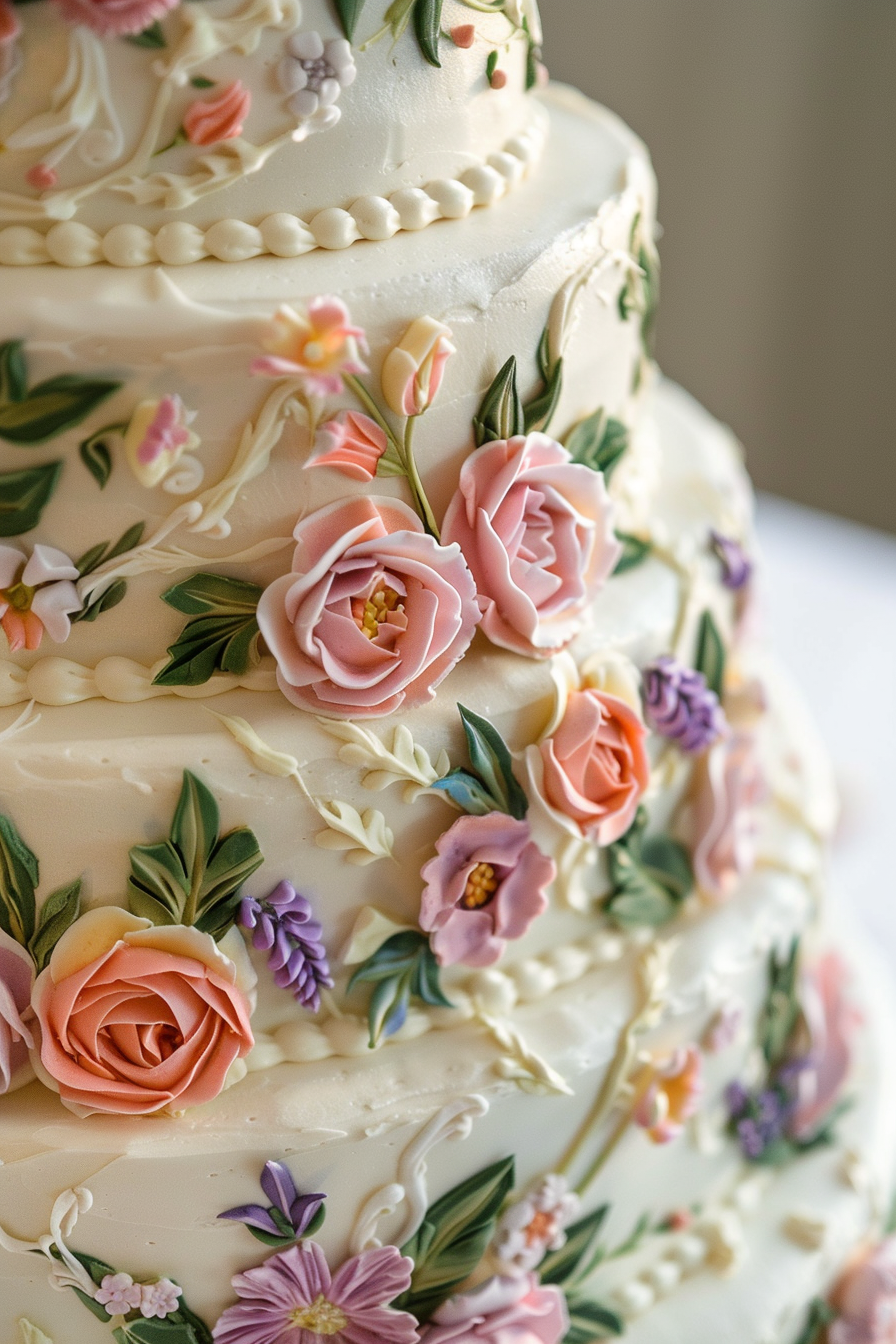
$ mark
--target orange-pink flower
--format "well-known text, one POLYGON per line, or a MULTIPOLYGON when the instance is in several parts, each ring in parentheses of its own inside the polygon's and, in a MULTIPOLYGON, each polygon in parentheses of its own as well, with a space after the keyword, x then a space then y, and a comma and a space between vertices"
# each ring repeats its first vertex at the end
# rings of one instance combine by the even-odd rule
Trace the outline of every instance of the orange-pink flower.
POLYGON ((303 314, 284 304, 275 314, 262 341, 263 348, 270 353, 253 361, 252 374, 273 378, 302 377, 309 391, 318 395, 338 394, 342 390, 344 376, 367 372, 358 351, 366 348, 363 329, 352 324, 346 305, 338 298, 322 296, 314 299, 303 314))
POLYGON ((330 466, 357 480, 368 482, 376 476, 378 463, 388 447, 387 436, 381 427, 369 417, 357 412, 349 411, 321 426, 317 432, 313 453, 304 465, 308 467, 330 466))
POLYGON ((633 1114, 634 1122, 645 1129, 652 1142, 659 1144, 670 1142, 682 1132, 685 1122, 695 1114, 702 1089, 701 1072, 701 1054, 695 1045, 677 1049, 667 1057, 656 1060, 648 1065, 637 1089, 637 1099, 633 1114))
POLYGON ((194 101, 187 110, 183 120, 183 129, 190 143, 203 148, 239 137, 242 133, 244 121, 250 111, 252 95, 239 79, 227 86, 218 94, 208 99, 194 101))
POLYGON ((179 0, 55 0, 63 16, 69 23, 85 25, 103 37, 135 35, 141 33, 179 4, 179 0))
POLYGON ((0 623, 6 635, 11 652, 38 650, 45 632, 56 643, 64 642, 70 633, 71 625, 70 616, 81 609, 82 602, 74 582, 79 577, 78 570, 66 554, 55 548, 39 544, 35 546, 29 558, 14 546, 0 545, 0 623))

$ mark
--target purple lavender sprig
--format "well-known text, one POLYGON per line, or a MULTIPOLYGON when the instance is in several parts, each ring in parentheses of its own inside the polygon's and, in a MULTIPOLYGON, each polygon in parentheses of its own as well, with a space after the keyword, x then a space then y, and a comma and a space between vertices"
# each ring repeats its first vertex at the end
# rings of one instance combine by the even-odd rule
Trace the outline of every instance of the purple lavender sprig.
POLYGON ((252 944, 257 949, 268 952, 268 962, 276 984, 282 988, 289 988, 298 1002, 316 1013, 320 1007, 320 990, 333 987, 326 951, 322 942, 322 926, 314 917, 310 903, 288 881, 281 881, 264 900, 244 896, 240 905, 238 921, 242 927, 252 931, 252 944))
POLYGON ((280 1246, 293 1243, 318 1227, 323 1220, 323 1207, 326 1196, 320 1193, 302 1195, 297 1192, 290 1170, 283 1162, 267 1161, 260 1177, 261 1188, 270 1201, 270 1207, 252 1204, 236 1207, 218 1215, 219 1219, 242 1222, 263 1244, 280 1246))
POLYGON ((713 529, 710 533, 711 546, 722 566, 721 580, 723 585, 731 591, 739 592, 749 584, 753 573, 753 564, 743 547, 737 540, 727 537, 713 529))
POLYGON ((643 694, 647 718, 656 732, 675 741, 685 752, 696 754, 703 752, 727 731, 726 719, 717 695, 709 688, 703 673, 686 667, 671 655, 662 655, 643 670, 643 694))
POLYGON ((728 1112, 730 1129, 736 1137, 745 1156, 752 1161, 768 1162, 792 1155, 800 1148, 792 1139, 791 1122, 797 1105, 799 1075, 807 1062, 803 1059, 789 1061, 774 1072, 764 1085, 751 1091, 738 1081, 731 1082, 725 1089, 725 1102, 728 1112))

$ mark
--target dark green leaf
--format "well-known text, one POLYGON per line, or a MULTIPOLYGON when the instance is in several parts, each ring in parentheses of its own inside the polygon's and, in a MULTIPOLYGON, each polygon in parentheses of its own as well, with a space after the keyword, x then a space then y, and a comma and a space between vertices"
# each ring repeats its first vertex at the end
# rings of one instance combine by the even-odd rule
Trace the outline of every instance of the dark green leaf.
POLYGON ((28 532, 38 525, 44 509, 57 488, 63 467, 63 461, 56 461, 39 466, 0 474, 0 537, 18 536, 28 532))
POLYGON ((556 408, 562 388, 562 359, 558 359, 546 380, 543 391, 527 403, 524 409, 524 429, 526 433, 537 431, 543 432, 547 430, 556 408))
POLYGON ((613 889, 606 906, 608 912, 620 927, 660 926, 675 916, 682 901, 693 889, 693 876, 689 858, 683 847, 666 835, 645 836, 646 813, 642 807, 630 831, 618 842, 608 847, 607 856, 610 877, 613 889))
POLYGON ((104 427, 82 441, 79 447, 79 453, 82 461, 97 482, 100 488, 104 488, 110 477, 113 464, 112 455, 108 440, 114 436, 121 436, 127 428, 127 424, 112 424, 104 427))
POLYGON ((184 1322, 192 1327, 199 1344, 213 1344, 212 1331, 206 1323, 189 1308, 185 1301, 181 1298, 177 1309, 172 1318, 184 1322))
POLYGON ((145 527, 145 523, 141 521, 133 525, 124 532, 109 550, 105 557, 106 561, 117 558, 138 546, 141 541, 145 527))
POLYGON ((497 810, 505 812, 516 819, 524 818, 528 810, 528 799, 513 773, 510 753, 502 737, 490 722, 459 704, 458 707, 464 727, 471 764, 489 794, 496 800, 497 810))
POLYGON ((543 381, 547 382, 550 376, 552 364, 549 327, 547 324, 542 332, 536 354, 538 368, 543 381))
POLYGON ((146 525, 141 521, 125 531, 113 546, 108 542, 100 542, 83 554, 74 564, 82 578, 98 568, 100 564, 118 557, 139 544, 146 525))
POLYGON ((567 437, 565 445, 574 460, 604 474, 605 479, 609 480, 616 466, 629 446, 630 434, 628 427, 622 422, 612 417, 608 417, 603 409, 599 409, 576 425, 567 437))
POLYGON ((0 437, 18 445, 35 445, 59 435, 79 424, 105 400, 122 386, 118 382, 88 379, 74 374, 58 375, 37 385, 29 391, 24 400, 0 405, 0 437))
POLYGON ((197 899, 200 918, 196 919, 197 927, 203 928, 205 918, 232 896, 238 896, 238 890, 263 861, 255 834, 247 827, 239 827, 231 831, 218 842, 213 851, 201 879, 197 899))
POLYGON ((470 815, 483 815, 496 810, 496 801, 486 789, 479 779, 466 770, 458 768, 430 786, 434 790, 444 793, 462 810, 470 815))
POLYGON ((334 0, 335 7, 345 36, 352 42, 356 27, 364 7, 365 0, 334 0))
POLYGON ((254 613, 247 617, 223 615, 197 617, 187 623, 177 640, 168 649, 169 661, 153 680, 155 685, 203 685, 218 671, 241 676, 257 661, 260 632, 254 613))
POLYGON ((644 1237, 650 1229, 651 1217, 649 1213, 642 1213, 638 1218, 631 1233, 617 1246, 608 1253, 606 1259, 619 1259, 634 1252, 639 1246, 644 1237))
POLYGON ((157 49, 164 49, 167 45, 160 22, 156 21, 141 33, 127 37, 126 40, 133 45, 144 48, 157 49))
POLYGON ((821 1298, 815 1298, 810 1302, 805 1325, 794 1344, 821 1344, 828 1326, 837 1318, 838 1312, 821 1298))
POLYGON ((596 1260, 600 1258, 598 1242, 610 1205, 604 1204, 568 1228, 564 1245, 558 1250, 548 1253, 539 1266, 540 1282, 566 1287, 588 1277, 595 1267, 596 1260))
POLYGON ((426 936, 415 930, 408 930, 392 936, 353 972, 345 992, 350 995, 357 986, 367 984, 374 986, 368 1010, 371 1049, 375 1047, 383 1035, 393 1034, 403 1024, 411 995, 432 1006, 452 1007, 451 1002, 444 996, 439 983, 439 968, 426 936))
POLYGON ((127 591, 127 582, 120 578, 111 583, 108 588, 91 597, 87 604, 78 612, 70 616, 73 624, 81 621, 92 622, 102 613, 111 609, 119 604, 125 596, 127 591))
POLYGON ((192 87, 202 90, 206 90, 215 87, 215 81, 200 75, 198 75, 191 78, 190 83, 192 87))
POLYGON ((441 17, 443 0, 416 0, 414 11, 415 34, 421 51, 426 61, 434 67, 441 68, 438 52, 438 45, 441 32, 441 17))
POLYGON ((382 1037, 391 1036, 401 1028, 405 1022, 410 999, 410 979, 409 972, 399 976, 392 976, 378 981, 372 992, 368 1010, 369 1048, 374 1049, 382 1037))
POLYGON ((601 1304, 577 1295, 566 1298, 570 1321, 570 1327, 564 1338, 564 1344, 590 1344, 599 1339, 619 1336, 624 1332, 625 1322, 616 1312, 601 1304))
POLYGON ((722 699, 726 658, 725 647, 718 628, 710 611, 705 609, 701 617, 699 629, 695 665, 697 670, 703 673, 709 687, 722 699))
POLYGON ((414 1260, 411 1287, 392 1305, 410 1312, 422 1323, 428 1322, 432 1314, 479 1264, 494 1234, 498 1215, 505 1200, 514 1186, 514 1159, 508 1158, 494 1164, 451 1190, 429 1209, 420 1228, 401 1248, 403 1254, 414 1260))
POLYGON ((526 64, 525 87, 527 92, 535 88, 538 82, 539 48, 534 44, 530 38, 528 43, 526 64))
POLYGON ((139 1319, 129 1322, 121 1329, 129 1344, 198 1344, 197 1336, 191 1325, 169 1317, 162 1319, 139 1319))
POLYGON ((450 1008, 454 1006, 441 989, 439 976, 440 970, 437 960, 428 942, 421 949, 414 965, 411 982, 411 993, 429 1006, 450 1008))
POLYGON ((617 532, 617 538, 622 545, 622 553, 613 572, 615 576, 620 575, 640 565, 651 553, 652 547, 650 542, 627 533, 617 532))
POLYGON ((782 1062, 787 1056, 790 1040, 800 1020, 801 1010, 798 996, 799 940, 794 938, 785 956, 779 957, 775 950, 770 954, 768 972, 768 991, 760 1016, 757 1029, 758 1043, 768 1064, 772 1067, 782 1062))
MULTIPOLYGON (((72 1252, 73 1256, 87 1271, 94 1283, 99 1287, 104 1277, 115 1273, 113 1267, 95 1258, 76 1252, 72 1252)), ((106 1324, 112 1319, 102 1305, 76 1288, 73 1290, 79 1299, 97 1319, 106 1324)), ((54 1258, 60 1258, 54 1247, 54 1258)))
POLYGON ((135 846, 130 850, 131 874, 128 884, 130 910, 136 915, 151 919, 154 924, 175 924, 183 922, 182 916, 188 892, 187 879, 180 857, 168 841, 144 846, 135 846))
POLYGON ((215 574, 199 573, 165 591, 161 596, 168 605, 187 615, 224 614, 254 614, 263 591, 259 585, 215 574))
POLYGON ((27 395, 27 373, 24 342, 20 340, 13 340, 0 345, 0 403, 11 402, 21 402, 27 395))
POLYGON ((199 891, 212 853, 217 842, 220 824, 220 814, 216 800, 208 788, 191 771, 185 771, 181 791, 172 821, 170 839, 177 851, 187 876, 188 890, 199 891))
POLYGON ((42 905, 36 930, 27 947, 35 961, 38 974, 45 969, 54 948, 61 937, 80 915, 81 880, 77 879, 52 893, 42 905))
POLYGON ((647 871, 656 875, 673 891, 677 890, 679 899, 683 899, 693 890, 694 882, 692 866, 686 848, 664 833, 645 837, 641 847, 641 862, 647 871))
POLYGON ((27 946, 34 933, 36 917, 35 889, 39 880, 38 860, 22 839, 11 820, 0 813, 0 927, 23 946, 27 946))
POLYGON ((492 50, 489 54, 486 64, 486 76, 490 83, 497 67, 498 58, 498 54, 496 50, 492 50))
POLYGON ((516 376, 516 360, 512 355, 496 376, 485 396, 473 423, 477 448, 490 441, 505 440, 525 432, 524 414, 517 389, 516 376))

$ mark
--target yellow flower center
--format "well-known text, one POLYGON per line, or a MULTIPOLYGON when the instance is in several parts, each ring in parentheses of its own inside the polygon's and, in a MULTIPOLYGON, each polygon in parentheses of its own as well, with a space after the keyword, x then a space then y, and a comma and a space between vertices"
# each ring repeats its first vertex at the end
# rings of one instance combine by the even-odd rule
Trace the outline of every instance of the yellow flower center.
POLYGON ((399 594, 389 586, 376 590, 362 605, 358 599, 353 605, 353 614, 362 632, 371 640, 375 639, 380 625, 386 618, 388 614, 402 608, 399 594))
POLYGON ((309 340, 305 345, 303 353, 304 359, 307 364, 314 365, 319 364, 324 360, 326 352, 322 343, 318 340, 309 340))
POLYGON ((36 589, 19 582, 6 589, 0 591, 0 595, 16 612, 26 612, 31 610, 36 589))
POLYGON ((498 887, 498 880, 492 865, 484 862, 479 862, 468 876, 463 897, 461 903, 464 908, 472 910, 485 906, 493 896, 498 887))
POLYGON ((309 1306, 295 1308, 290 1314, 289 1320, 292 1325, 305 1329, 322 1336, 333 1336, 338 1334, 348 1325, 348 1318, 339 1307, 325 1298, 323 1294, 319 1295, 309 1306))

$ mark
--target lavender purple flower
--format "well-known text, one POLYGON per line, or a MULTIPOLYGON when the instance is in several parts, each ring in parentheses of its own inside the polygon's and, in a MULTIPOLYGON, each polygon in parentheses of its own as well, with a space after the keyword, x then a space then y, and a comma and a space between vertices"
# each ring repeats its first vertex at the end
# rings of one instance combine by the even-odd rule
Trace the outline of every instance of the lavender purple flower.
POLYGON ((796 1108, 798 1075, 802 1066, 802 1061, 791 1061, 775 1072, 764 1086, 751 1092, 738 1081, 730 1083, 724 1093, 731 1131, 736 1137, 745 1156, 752 1161, 768 1160, 768 1151, 772 1146, 791 1139, 790 1125, 796 1108))
POLYGON ((647 718, 656 732, 675 741, 686 752, 695 754, 703 752, 725 733, 727 724, 718 697, 708 686, 703 674, 682 664, 671 655, 662 655, 643 670, 643 694, 647 718))
POLYGON ((753 573, 753 564, 740 543, 734 539, 725 536, 712 529, 710 536, 711 547, 722 564, 722 584, 731 591, 739 592, 749 584, 753 573))
POLYGON ((266 899, 260 900, 247 896, 241 901, 238 920, 242 927, 253 931, 252 942, 255 948, 269 953, 268 960, 276 984, 282 988, 289 988, 298 1002, 315 1013, 320 1009, 320 989, 333 987, 334 982, 330 974, 326 951, 322 942, 322 927, 314 917, 310 903, 288 881, 281 881, 266 899))
POLYGON ((283 1162, 267 1161, 260 1177, 261 1188, 270 1202, 270 1207, 252 1204, 236 1207, 218 1215, 219 1219, 243 1222, 256 1237, 268 1244, 284 1245, 299 1240, 310 1231, 316 1230, 323 1218, 323 1206, 326 1195, 319 1193, 302 1195, 297 1192, 290 1170, 283 1162))

